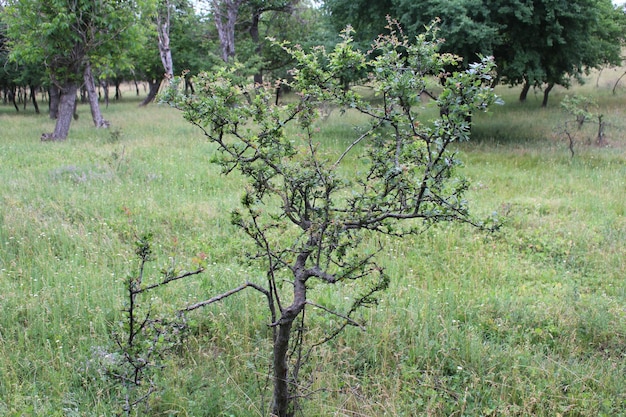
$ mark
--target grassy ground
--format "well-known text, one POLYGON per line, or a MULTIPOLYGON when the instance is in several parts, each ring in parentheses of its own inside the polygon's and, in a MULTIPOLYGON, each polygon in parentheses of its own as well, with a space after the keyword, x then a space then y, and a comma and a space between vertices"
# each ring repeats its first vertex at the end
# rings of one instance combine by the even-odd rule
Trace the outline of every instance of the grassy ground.
MULTIPOLYGON (((555 90, 549 109, 540 109, 540 96, 531 95, 527 104, 516 103, 517 90, 501 89, 507 104, 475 119, 475 139, 459 149, 473 184, 469 197, 475 213, 486 216, 495 210, 507 220, 499 234, 488 235, 454 225, 437 226, 418 238, 401 240, 386 239, 383 261, 393 281, 381 305, 363 315, 368 331, 348 330, 342 337, 316 351, 304 416, 479 416, 626 416, 626 206, 623 197, 626 186, 625 90, 610 95, 611 82, 621 73, 607 70, 576 91, 593 96, 606 116, 608 147, 594 146, 594 128, 579 133, 574 159, 558 132, 566 117, 557 104, 569 91, 555 90)), ((98 358, 112 349, 111 333, 120 320, 123 306, 123 279, 138 266, 132 250, 134 231, 154 233, 156 258, 149 271, 156 279, 162 266, 174 263, 188 269, 197 253, 207 254, 208 270, 201 276, 155 293, 149 302, 158 310, 203 299, 261 275, 242 256, 250 243, 229 222, 229 210, 238 205, 242 183, 237 177, 223 178, 209 161, 212 149, 175 111, 156 105, 141 109, 130 96, 104 110, 113 130, 94 130, 84 105, 65 143, 39 143, 40 134, 53 129, 53 122, 28 110, 17 115, 9 105, 0 107, 0 416, 111 416, 121 407, 117 385, 102 374, 98 358)), ((166 362, 149 416, 262 416, 267 398, 267 320, 262 299, 250 292, 193 315, 194 324, 185 346, 166 362)), ((325 127, 328 144, 341 141, 348 117, 332 112, 325 127)), ((339 303, 343 296, 340 290, 318 294, 327 303, 339 303)))

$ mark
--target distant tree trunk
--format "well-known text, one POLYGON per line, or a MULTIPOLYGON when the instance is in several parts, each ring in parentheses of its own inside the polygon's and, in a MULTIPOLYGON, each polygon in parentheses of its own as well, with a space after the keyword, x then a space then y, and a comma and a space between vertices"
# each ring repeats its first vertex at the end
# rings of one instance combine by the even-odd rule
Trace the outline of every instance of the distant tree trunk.
POLYGON ((53 133, 44 133, 41 138, 43 140, 49 140, 56 141, 65 140, 69 132, 71 121, 75 113, 76 99, 76 95, 79 87, 75 81, 68 81, 63 86, 60 90, 61 90, 56 121, 55 129, 53 133))
POLYGON ((148 80, 149 90, 148 95, 140 104, 140 106, 145 106, 150 103, 154 101, 158 93, 162 80, 151 80, 153 81, 148 80))
POLYGON ((17 112, 19 112, 19 107, 16 100, 17 91, 17 87, 15 86, 11 86, 9 91, 10 97, 10 99, 14 106, 17 112))
POLYGON ((186 78, 185 79, 185 94, 187 94, 189 90, 193 94, 195 94, 195 91, 193 83, 190 79, 186 78))
POLYGON ((30 85, 30 93, 32 102, 35 109, 36 114, 39 114, 40 112, 36 97, 36 93, 37 87, 30 85))
POLYGON ((235 56, 235 26, 237 19, 240 6, 243 0, 212 0, 213 9, 215 16, 215 20, 221 47, 221 57, 224 62, 228 63, 230 59, 235 56))
POLYGON ((60 96, 60 90, 57 85, 53 83, 49 89, 49 115, 50 119, 57 119, 59 110, 60 96))
POLYGON ((119 79, 115 79, 114 83, 115 85, 115 100, 121 100, 122 98, 121 86, 121 82, 119 79))
POLYGON ((525 79, 522 90, 520 94, 519 101, 521 102, 525 102, 527 98, 527 95, 529 91, 530 87, 530 83, 528 79, 525 79))
POLYGON ((109 122, 104 119, 101 112, 99 105, 97 91, 96 91, 94 79, 92 74, 91 67, 88 61, 85 66, 84 73, 84 83, 91 110, 92 119, 96 128, 105 128, 109 127, 109 122))
POLYGON ((550 82, 544 91, 544 94, 542 103, 542 107, 547 107, 549 93, 553 88, 555 84, 550 82))
MULTIPOLYGON (((259 35, 259 29, 260 13, 256 10, 253 15, 251 25, 249 31, 250 35, 255 46, 255 51, 258 57, 260 55, 262 50, 262 46, 260 42, 259 35)), ((257 72, 254 75, 254 83, 257 85, 261 85, 263 82, 263 74, 261 69, 259 68, 257 72)))
POLYGON ((106 80, 102 80, 100 84, 103 90, 104 94, 105 107, 108 108, 109 103, 110 99, 109 90, 109 83, 108 79, 104 79, 106 80))
POLYGON ((170 47, 170 39, 169 35, 170 27, 170 20, 171 6, 169 0, 162 0, 157 15, 157 31, 160 56, 165 72, 165 77, 169 79, 169 78, 173 77, 173 64, 172 55, 170 47))
POLYGON ((615 95, 616 93, 616 89, 618 85, 621 80, 626 74, 626 72, 624 72, 617 80, 614 85, 612 90, 612 94, 615 95))

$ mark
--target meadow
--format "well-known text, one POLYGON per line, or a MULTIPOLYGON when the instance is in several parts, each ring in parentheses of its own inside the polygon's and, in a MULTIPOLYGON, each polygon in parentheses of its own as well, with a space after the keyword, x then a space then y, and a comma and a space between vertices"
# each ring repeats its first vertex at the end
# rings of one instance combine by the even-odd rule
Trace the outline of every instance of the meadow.
MULTIPOLYGON (((366 331, 351 328, 330 343, 317 348, 308 369, 311 373, 301 416, 626 416, 626 167, 626 89, 610 90, 621 71, 607 70, 572 90, 554 89, 547 110, 540 107, 541 95, 530 94, 527 103, 517 103, 518 89, 498 88, 506 104, 474 118, 473 141, 458 146, 471 187, 468 197, 472 211, 480 217, 496 212, 504 220, 501 230, 491 234, 456 224, 439 225, 418 236, 402 239, 386 238, 380 259, 393 281, 378 306, 363 313, 366 331), (592 96, 606 120, 606 146, 596 146, 594 125, 579 132, 573 158, 559 127, 569 118, 558 105, 566 93, 592 96)), ((156 281, 163 268, 193 269, 198 256, 206 259, 206 272, 153 292, 144 302, 161 314, 264 276, 244 255, 252 244, 230 221, 230 211, 239 205, 244 182, 236 176, 224 177, 210 161, 213 149, 176 111, 162 104, 139 108, 131 92, 102 110, 112 129, 94 130, 87 105, 82 105, 65 143, 41 143, 40 134, 53 129, 53 121, 29 108, 19 113, 10 105, 0 105, 0 416, 113 416, 121 410, 120 386, 102 369, 102 358, 116 349, 112 336, 123 317, 125 277, 138 271, 134 245, 137 234, 152 233, 154 258, 147 273, 156 281)), ((255 293, 242 293, 190 315, 190 327, 183 344, 168 355, 157 377, 158 391, 150 398, 150 410, 140 409, 138 416, 264 416, 267 411, 269 351, 267 321, 263 300, 255 293)), ((334 146, 358 119, 333 111, 323 126, 324 145, 334 146)), ((325 304, 341 303, 342 290, 327 290, 325 304)))

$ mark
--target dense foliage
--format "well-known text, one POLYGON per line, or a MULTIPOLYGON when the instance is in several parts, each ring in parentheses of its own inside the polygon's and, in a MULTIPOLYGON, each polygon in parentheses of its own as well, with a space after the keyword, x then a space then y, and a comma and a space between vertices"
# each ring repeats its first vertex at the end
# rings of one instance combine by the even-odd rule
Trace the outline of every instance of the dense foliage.
MULTIPOLYGON (((547 86, 544 106, 547 101, 547 95, 554 85, 570 86, 572 79, 580 80, 583 72, 591 68, 599 68, 605 65, 619 65, 621 61, 621 51, 626 35, 626 22, 623 8, 614 7, 610 0, 525 0, 512 2, 495 0, 457 0, 453 1, 431 0, 418 2, 407 0, 394 0, 385 5, 386 13, 397 17, 410 33, 419 33, 423 27, 434 19, 441 20, 441 36, 446 39, 445 50, 464 57, 466 65, 474 60, 477 54, 493 55, 497 64, 500 81, 510 85, 524 84, 524 89, 520 98, 524 100, 530 87, 547 86)), ((383 29, 384 21, 375 6, 364 0, 329 0, 324 3, 337 27, 349 24, 369 29, 361 36, 374 37, 383 29)))

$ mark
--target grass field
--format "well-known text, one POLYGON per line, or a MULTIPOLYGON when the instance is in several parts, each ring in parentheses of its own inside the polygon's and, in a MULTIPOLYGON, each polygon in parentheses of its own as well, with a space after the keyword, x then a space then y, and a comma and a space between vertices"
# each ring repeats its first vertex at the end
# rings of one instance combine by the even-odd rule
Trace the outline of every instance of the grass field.
MULTIPOLYGON (((420 236, 401 240, 387 238, 381 260, 393 281, 379 306, 364 313, 367 331, 350 329, 331 343, 317 349, 309 368, 312 374, 302 416, 626 416, 626 90, 611 94, 612 83, 622 72, 607 69, 571 91, 554 89, 547 109, 540 108, 541 96, 530 95, 527 104, 516 103, 517 90, 500 89, 507 104, 475 118, 473 141, 458 148, 473 186, 468 197, 475 214, 487 216, 496 210, 506 221, 498 233, 488 234, 457 225, 440 225, 420 236), (607 147, 595 146, 593 125, 579 134, 573 159, 559 130, 568 116, 557 105, 566 94, 581 93, 595 98, 607 122, 607 147)), ((17 114, 12 106, 0 105, 0 416, 112 416, 122 408, 120 386, 102 372, 102 355, 115 349, 111 335, 122 318, 124 278, 138 269, 133 250, 134 233, 152 232, 156 259, 148 270, 155 280, 167 264, 191 270, 194 256, 206 254, 207 272, 153 293, 147 302, 159 313, 200 300, 263 275, 243 255, 251 243, 230 222, 230 210, 239 204, 243 182, 235 176, 223 177, 210 161, 213 148, 178 113, 165 106, 137 107, 139 101, 130 95, 102 110, 113 126, 111 130, 92 129, 88 107, 81 106, 66 143, 40 143, 40 134, 53 129, 53 121, 28 109, 17 114)), ((138 411, 141 416, 261 416, 266 412, 269 350, 266 312, 261 297, 249 292, 191 314, 192 324, 184 346, 169 356, 157 379, 160 390, 151 397, 150 411, 138 411)), ((328 145, 341 140, 351 116, 333 112, 324 127, 328 145)), ((319 294, 330 304, 342 302, 341 290, 319 294)))

